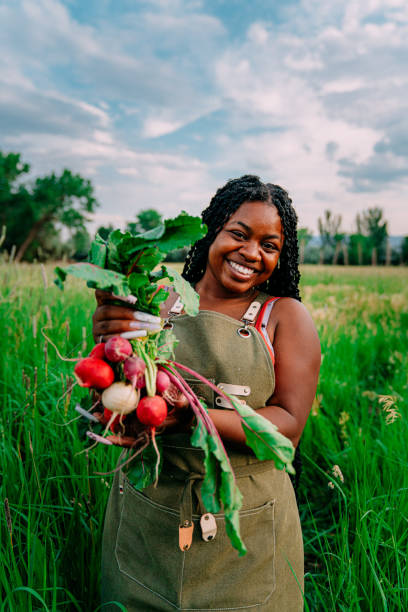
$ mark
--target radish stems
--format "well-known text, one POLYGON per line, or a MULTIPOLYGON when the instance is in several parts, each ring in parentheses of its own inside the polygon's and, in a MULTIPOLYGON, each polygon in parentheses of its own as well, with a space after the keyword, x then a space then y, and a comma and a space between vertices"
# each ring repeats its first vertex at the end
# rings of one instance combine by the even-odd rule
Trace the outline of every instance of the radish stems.
MULTIPOLYGON (((185 393, 187 398, 191 397, 197 409, 197 411, 193 409, 196 414, 198 413, 199 417, 203 421, 208 433, 214 436, 218 441, 225 455, 225 457, 228 463, 235 483, 235 474, 229 459, 229 457, 222 440, 211 418, 203 408, 198 398, 185 380, 177 373, 177 377, 183 381, 183 385, 187 391, 188 395, 185 393)), ((218 388, 209 381, 200 375, 198 375, 195 371, 174 362, 171 363, 175 366, 184 369, 212 388, 218 390, 218 388)), ((176 379, 176 372, 169 366, 167 366, 172 374, 176 379)))
MULTIPOLYGON (((148 438, 147 441, 128 458, 122 463, 113 470, 104 473, 102 472, 95 472, 96 475, 104 475, 102 476, 114 474, 119 471, 125 466, 129 464, 132 461, 149 446, 150 442, 148 438)), ((135 444, 142 439, 146 436, 141 436, 135 440, 135 444)), ((108 440, 104 438, 105 442, 108 440)), ((112 442, 109 443, 113 444, 112 442)), ((134 446, 130 447, 133 448, 134 446)))
POLYGON ((157 457, 155 468, 155 480, 153 485, 156 489, 158 482, 159 475, 160 457, 160 453, 157 444, 155 434, 156 428, 152 426, 150 430, 152 443, 156 453, 157 457))
MULTIPOLYGON (((112 442, 103 437, 98 435, 91 431, 87 431, 86 434, 88 437, 98 443, 98 442, 107 445, 112 445, 112 442)), ((84 450, 88 450, 90 449, 86 449, 84 450)))

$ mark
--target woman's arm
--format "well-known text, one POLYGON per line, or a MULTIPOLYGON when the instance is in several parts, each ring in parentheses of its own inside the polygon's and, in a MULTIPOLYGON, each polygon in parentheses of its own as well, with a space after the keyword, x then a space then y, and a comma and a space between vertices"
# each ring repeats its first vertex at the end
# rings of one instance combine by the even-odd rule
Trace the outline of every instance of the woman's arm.
MULTIPOLYGON (((320 345, 315 326, 306 308, 299 302, 291 298, 281 298, 274 306, 268 327, 268 331, 275 351, 275 392, 264 408, 260 408, 257 412, 275 424, 281 433, 286 436, 297 446, 308 417, 316 391, 321 358, 320 345)), ((245 448, 245 435, 240 424, 240 420, 237 414, 229 410, 211 409, 210 414, 222 438, 240 448, 245 448)))

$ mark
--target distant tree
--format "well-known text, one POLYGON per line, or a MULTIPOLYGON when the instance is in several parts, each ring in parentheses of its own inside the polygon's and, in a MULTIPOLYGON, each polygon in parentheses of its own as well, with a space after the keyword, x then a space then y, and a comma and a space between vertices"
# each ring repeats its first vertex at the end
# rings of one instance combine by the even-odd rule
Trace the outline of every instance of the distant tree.
POLYGON ((405 264, 408 264, 408 236, 405 236, 402 242, 401 247, 401 262, 405 264))
POLYGON ((13 153, 3 154, 0 150, 0 226, 6 226, 7 230, 3 246, 6 250, 10 250, 14 246, 18 246, 21 242, 21 236, 26 234, 29 230, 32 222, 32 214, 29 202, 30 195, 25 187, 22 183, 22 177, 30 171, 30 165, 21 161, 21 155, 17 153, 13 153))
POLYGON ((305 259, 305 250, 313 235, 308 228, 298 228, 297 233, 298 240, 299 246, 299 260, 300 264, 303 264, 305 259))
POLYGON ((319 232, 321 239, 322 246, 329 246, 335 249, 336 241, 336 237, 339 233, 340 228, 342 220, 341 215, 333 215, 330 210, 326 209, 323 214, 323 217, 318 217, 318 226, 319 232))
POLYGON ((371 252, 371 263, 384 263, 386 258, 386 249, 388 233, 387 222, 383 218, 383 209, 376 207, 365 210, 356 216, 357 232, 367 238, 367 245, 371 252))
POLYGON ((331 263, 335 264, 339 262, 339 257, 341 253, 345 238, 345 234, 341 231, 342 215, 334 215, 330 210, 326 209, 322 218, 318 217, 318 227, 321 240, 321 257, 324 263, 331 263))
POLYGON ((136 216, 136 222, 128 222, 128 223, 125 229, 133 234, 144 232, 152 229, 161 223, 162 219, 162 215, 154 209, 144 209, 139 212, 136 216))
POLYGON ((68 251, 70 256, 77 261, 81 261, 86 259, 90 248, 91 242, 91 238, 86 228, 78 228, 73 234, 67 244, 68 251))
POLYGON ((20 154, 11 153, 5 154, 0 152, 0 225, 6 224, 7 228, 5 248, 11 248, 14 244, 17 248, 16 261, 19 261, 39 247, 45 252, 49 250, 46 244, 48 234, 51 242, 56 238, 60 227, 64 226, 72 230, 84 229, 87 212, 93 212, 98 204, 93 196, 93 189, 91 183, 77 174, 72 174, 70 170, 65 170, 58 176, 54 173, 44 177, 37 178, 32 185, 27 186, 22 181, 22 176, 30 171, 30 165, 21 162, 20 154))
POLYGON ((349 238, 348 251, 349 261, 351 265, 366 265, 370 263, 371 253, 368 237, 362 234, 357 232, 350 235, 349 238))
POLYGON ((175 249, 169 252, 166 256, 165 261, 168 262, 180 262, 178 263, 184 262, 188 253, 189 249, 188 247, 184 247, 179 249, 175 249))
POLYGON ((113 225, 108 225, 110 226, 101 226, 97 229, 96 233, 100 235, 103 240, 107 240, 107 239, 109 235, 114 229, 113 225))
POLYGON ((59 177, 54 172, 51 175, 36 179, 30 200, 31 208, 34 222, 17 252, 16 261, 21 261, 27 249, 47 223, 58 223, 71 229, 83 229, 86 220, 85 213, 93 212, 98 204, 93 196, 93 188, 89 180, 84 179, 78 174, 72 174, 70 170, 65 169, 59 177))

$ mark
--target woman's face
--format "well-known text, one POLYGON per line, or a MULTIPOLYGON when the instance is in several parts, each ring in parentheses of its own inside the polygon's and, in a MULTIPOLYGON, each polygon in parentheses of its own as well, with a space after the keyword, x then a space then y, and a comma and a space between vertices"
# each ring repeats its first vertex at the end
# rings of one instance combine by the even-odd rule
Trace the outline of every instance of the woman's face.
POLYGON ((206 279, 217 283, 225 292, 243 294, 266 281, 272 274, 277 264, 283 245, 284 240, 281 219, 275 206, 261 201, 243 203, 239 208, 228 220, 210 247, 205 275, 206 279))

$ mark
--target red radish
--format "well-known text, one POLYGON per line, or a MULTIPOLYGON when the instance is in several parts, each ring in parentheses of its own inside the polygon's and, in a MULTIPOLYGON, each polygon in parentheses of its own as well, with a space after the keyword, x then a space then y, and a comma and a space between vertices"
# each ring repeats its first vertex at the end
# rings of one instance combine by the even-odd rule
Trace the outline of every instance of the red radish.
POLYGON ((143 375, 139 377, 136 382, 136 388, 138 389, 142 389, 146 387, 146 383, 145 376, 143 375))
POLYGON ((161 396, 156 395, 152 397, 146 396, 141 399, 137 407, 137 416, 140 422, 144 424, 152 427, 152 429, 162 424, 167 415, 167 404, 161 396))
POLYGON ((162 424, 167 416, 167 404, 161 396, 156 395, 154 396, 144 396, 139 402, 136 412, 139 421, 149 427, 153 446, 156 452, 157 458, 155 472, 155 479, 154 486, 157 486, 160 461, 160 454, 157 445, 155 435, 156 427, 162 424))
POLYGON ((105 345, 105 355, 108 360, 112 362, 120 362, 125 360, 132 354, 133 350, 130 342, 126 339, 119 336, 114 336, 107 341, 105 345))
POLYGON ((105 343, 102 342, 95 345, 89 354, 88 357, 92 357, 100 359, 104 359, 105 357, 105 343))
POLYGON ((166 402, 177 409, 181 409, 189 407, 189 401, 185 395, 179 390, 173 382, 169 382, 171 383, 162 395, 166 402))
MULTIPOLYGON (((144 382, 144 374, 146 367, 145 361, 141 357, 136 356, 130 357, 124 361, 124 374, 127 379, 135 386, 139 388, 138 381, 143 378, 144 382)), ((146 386, 143 383, 142 387, 146 386)))
POLYGON ((97 389, 104 389, 112 385, 115 377, 112 369, 110 365, 104 361, 100 359, 92 357, 86 357, 77 363, 74 369, 74 373, 78 383, 82 387, 91 387, 97 389))
POLYGON ((170 384, 170 378, 164 371, 160 370, 157 372, 156 381, 156 388, 157 392, 161 394, 165 392, 169 386, 170 384))

